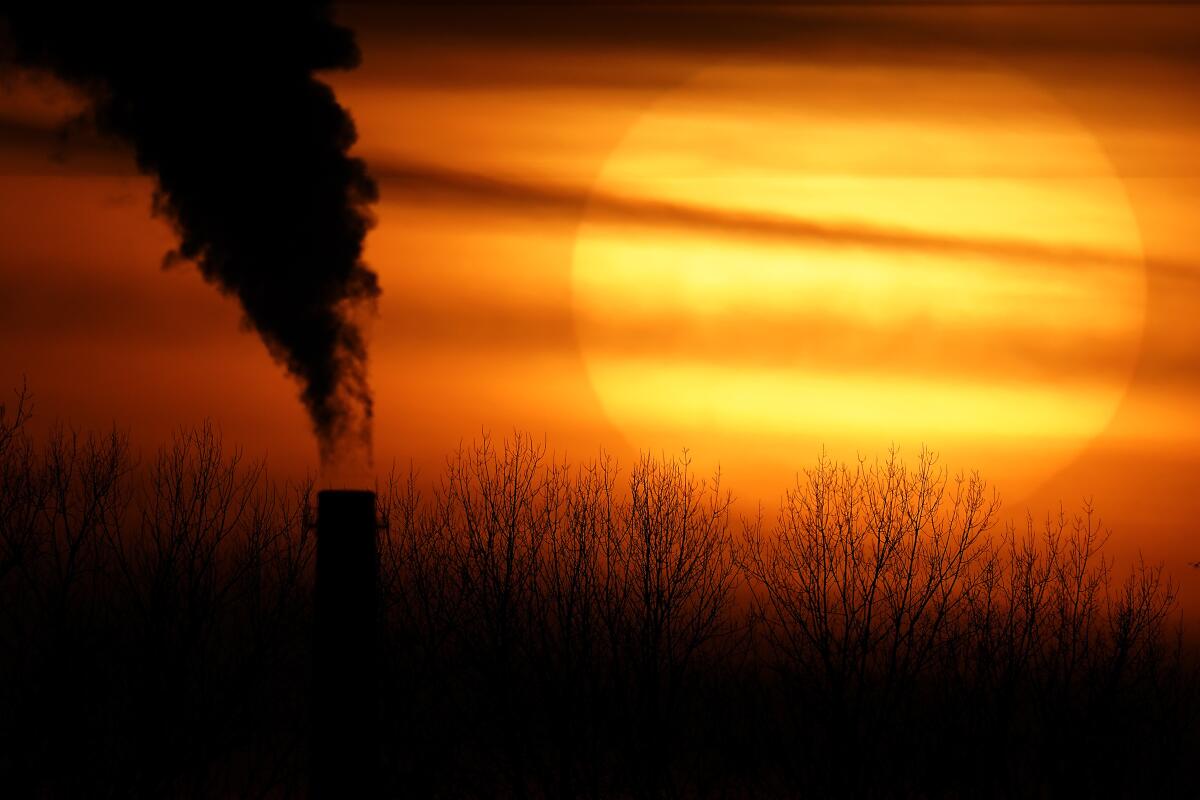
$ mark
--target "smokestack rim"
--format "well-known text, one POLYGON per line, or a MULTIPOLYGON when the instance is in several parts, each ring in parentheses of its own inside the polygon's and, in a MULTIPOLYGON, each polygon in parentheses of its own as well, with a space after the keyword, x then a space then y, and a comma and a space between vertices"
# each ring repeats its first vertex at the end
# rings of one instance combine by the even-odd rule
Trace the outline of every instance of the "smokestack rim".
POLYGON ((377 493, 373 490, 367 489, 323 489, 318 491, 318 502, 321 503, 327 498, 331 501, 343 500, 350 500, 356 497, 364 499, 368 497, 375 498, 377 493))
POLYGON ((373 532, 376 527, 377 501, 377 494, 374 490, 358 489, 324 489, 317 493, 316 522, 317 532, 338 530, 345 531, 338 536, 355 536, 354 531, 370 528, 373 532))

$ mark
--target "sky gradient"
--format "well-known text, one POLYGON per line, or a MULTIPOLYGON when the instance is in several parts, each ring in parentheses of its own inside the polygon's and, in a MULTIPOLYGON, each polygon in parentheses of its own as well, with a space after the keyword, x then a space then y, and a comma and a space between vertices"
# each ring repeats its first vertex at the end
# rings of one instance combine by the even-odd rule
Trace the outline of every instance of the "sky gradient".
MULTIPOLYGON (((952 469, 980 469, 1018 516, 1092 498, 1114 532, 1113 549, 1164 561, 1195 596, 1200 463, 1200 252, 1194 217, 1200 196, 1198 11, 1186 7, 1049 4, 959 7, 886 4, 877 6, 697 7, 387 10, 349 5, 338 16, 359 35, 362 67, 326 76, 360 132, 355 154, 365 158, 381 190, 365 255, 383 289, 370 337, 377 465, 411 462, 433 476, 446 453, 483 431, 528 430, 577 461, 605 447, 626 462, 640 450, 691 451, 704 471, 719 463, 735 493, 772 511, 795 470, 811 465, 823 445, 838 459, 932 447, 952 469)), ((45 77, 5 74, 0 99, 0 380, 34 390, 41 425, 60 419, 85 428, 118 424, 149 449, 180 425, 211 418, 250 455, 266 453, 277 475, 315 470, 317 452, 294 385, 240 322, 238 310, 185 264, 161 267, 174 235, 150 210, 153 185, 122 147, 68 125, 80 101, 45 77)))

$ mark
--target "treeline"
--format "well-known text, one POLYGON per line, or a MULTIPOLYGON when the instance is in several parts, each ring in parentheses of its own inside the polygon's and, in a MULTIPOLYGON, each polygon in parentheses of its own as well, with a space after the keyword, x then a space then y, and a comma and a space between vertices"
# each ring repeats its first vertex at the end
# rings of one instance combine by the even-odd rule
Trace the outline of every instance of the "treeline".
MULTIPOLYGON (((717 479, 701 479, 685 458, 643 458, 623 472, 606 456, 577 466, 557 461, 528 436, 486 440, 452 455, 434 490, 422 493, 414 476, 395 474, 379 490, 383 610, 382 753, 390 795, 420 797, 1161 796, 1193 792, 1191 758, 1200 743, 1196 662, 1181 635, 1173 588, 1157 565, 1117 570, 1102 549, 1107 537, 1090 508, 1015 528, 998 524, 999 502, 977 475, 952 476, 925 453, 908 466, 897 457, 845 465, 819 460, 769 514, 743 520, 717 479)), ((275 482, 207 427, 182 433, 146 463, 136 463, 122 435, 84 436, 63 429, 35 442, 21 401, 0 413, 0 776, 6 796, 215 797, 304 795, 306 780, 314 487, 275 482)))

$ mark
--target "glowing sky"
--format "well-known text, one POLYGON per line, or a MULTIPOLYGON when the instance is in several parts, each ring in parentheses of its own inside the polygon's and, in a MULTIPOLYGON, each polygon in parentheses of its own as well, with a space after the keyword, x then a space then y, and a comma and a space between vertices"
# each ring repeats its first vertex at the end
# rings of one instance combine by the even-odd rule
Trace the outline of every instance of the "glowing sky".
MULTIPOLYGON (((607 447, 625 460, 638 450, 691 448, 705 469, 719 462, 738 495, 772 505, 794 469, 811 464, 822 443, 840 457, 930 445, 953 467, 980 468, 1017 508, 1075 504, 1090 494, 1126 544, 1179 567, 1199 557, 1200 469, 1200 247, 1195 236, 1199 186, 1200 13, 1184 7, 811 7, 685 10, 676 5, 644 9, 343 9, 364 50, 361 69, 328 77, 359 125, 359 148, 382 187, 367 255, 385 287, 372 337, 378 461, 411 461, 434 473, 443 455, 482 430, 531 430, 577 458, 607 447)), ((293 388, 253 336, 239 330, 237 310, 186 266, 159 269, 172 234, 149 214, 151 181, 136 174, 129 153, 79 132, 62 143, 54 132, 74 100, 46 82, 8 76, 0 104, 0 379, 15 386, 26 374, 45 423, 58 417, 87 427, 117 422, 148 447, 176 426, 211 417, 250 453, 268 452, 275 471, 297 475, 315 464, 315 450, 293 388)))

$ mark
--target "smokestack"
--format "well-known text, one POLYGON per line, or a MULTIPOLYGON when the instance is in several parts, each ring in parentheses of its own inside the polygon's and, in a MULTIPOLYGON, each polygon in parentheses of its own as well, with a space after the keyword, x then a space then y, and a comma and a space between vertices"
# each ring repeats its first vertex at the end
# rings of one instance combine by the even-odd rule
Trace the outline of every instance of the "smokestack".
POLYGON ((376 511, 376 493, 363 490, 325 490, 318 494, 317 545, 310 782, 312 798, 352 797, 368 798, 380 795, 379 707, 378 690, 380 609, 376 511))

